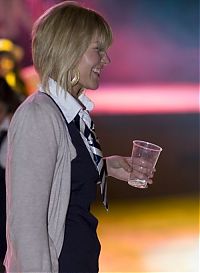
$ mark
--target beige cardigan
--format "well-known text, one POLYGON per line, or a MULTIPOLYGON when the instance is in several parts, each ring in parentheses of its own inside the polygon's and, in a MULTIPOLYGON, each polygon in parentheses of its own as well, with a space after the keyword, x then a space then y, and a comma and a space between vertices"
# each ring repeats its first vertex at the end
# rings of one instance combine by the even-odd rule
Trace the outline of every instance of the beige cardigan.
POLYGON ((7 240, 8 248, 5 260, 5 264, 7 272, 58 272, 58 258, 63 244, 65 225, 65 219, 70 196, 71 166, 71 161, 76 155, 75 149, 71 141, 69 133, 63 117, 54 102, 45 94, 39 92, 30 96, 20 107, 16 112, 11 123, 8 134, 8 151, 6 171, 7 201, 7 240))

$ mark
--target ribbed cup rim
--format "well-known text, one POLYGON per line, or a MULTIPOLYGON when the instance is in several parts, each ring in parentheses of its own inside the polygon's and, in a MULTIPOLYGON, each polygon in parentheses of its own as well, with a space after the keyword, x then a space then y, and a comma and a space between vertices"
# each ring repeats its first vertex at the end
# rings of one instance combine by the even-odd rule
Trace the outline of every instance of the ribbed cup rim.
POLYGON ((159 151, 160 153, 163 149, 159 146, 150 142, 139 140, 134 140, 133 143, 135 146, 145 149, 155 151, 159 151))

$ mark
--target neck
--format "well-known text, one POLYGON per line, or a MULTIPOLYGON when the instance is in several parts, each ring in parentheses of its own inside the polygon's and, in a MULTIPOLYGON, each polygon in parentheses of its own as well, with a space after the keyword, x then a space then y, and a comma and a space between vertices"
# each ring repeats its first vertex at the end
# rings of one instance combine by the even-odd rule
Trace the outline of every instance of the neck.
POLYGON ((72 94, 77 100, 78 98, 82 93, 84 90, 84 88, 80 87, 82 88, 78 87, 80 88, 76 88, 75 85, 72 89, 72 94))

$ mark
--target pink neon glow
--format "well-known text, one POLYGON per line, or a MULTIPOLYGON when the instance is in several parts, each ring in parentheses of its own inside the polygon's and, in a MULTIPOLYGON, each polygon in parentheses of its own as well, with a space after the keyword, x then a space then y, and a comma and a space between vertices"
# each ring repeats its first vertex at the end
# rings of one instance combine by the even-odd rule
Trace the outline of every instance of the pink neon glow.
MULTIPOLYGON (((112 85, 100 86, 98 90, 87 91, 88 95, 95 104, 95 107, 93 111, 94 114, 148 114, 187 113, 196 113, 200 112, 199 103, 199 84, 166 84, 162 84, 136 85, 112 85)), ((32 66, 22 69, 22 75, 28 87, 30 95, 38 89, 38 85, 39 79, 33 67, 32 66)))
POLYGON ((95 102, 95 107, 93 111, 94 114, 129 114, 168 113, 191 113, 200 112, 199 105, 199 85, 189 85, 185 84, 175 85, 166 85, 153 85, 137 86, 133 85, 125 86, 113 86, 115 85, 100 88, 96 91, 87 91, 88 96, 95 102))

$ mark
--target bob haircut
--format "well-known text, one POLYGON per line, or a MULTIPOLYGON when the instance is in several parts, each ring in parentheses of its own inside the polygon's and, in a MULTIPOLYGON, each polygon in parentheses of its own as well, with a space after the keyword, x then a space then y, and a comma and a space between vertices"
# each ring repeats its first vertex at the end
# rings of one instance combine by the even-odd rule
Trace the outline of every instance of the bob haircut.
POLYGON ((38 72, 42 85, 45 90, 49 91, 48 82, 49 76, 57 82, 59 86, 71 93, 72 89, 71 82, 74 73, 73 73, 81 58, 87 49, 92 39, 93 35, 97 34, 100 41, 100 50, 105 50, 112 44, 112 32, 110 26, 101 15, 94 11, 80 6, 77 2, 71 1, 64 1, 50 8, 34 23, 32 34, 32 49, 33 63, 37 72, 38 72))

